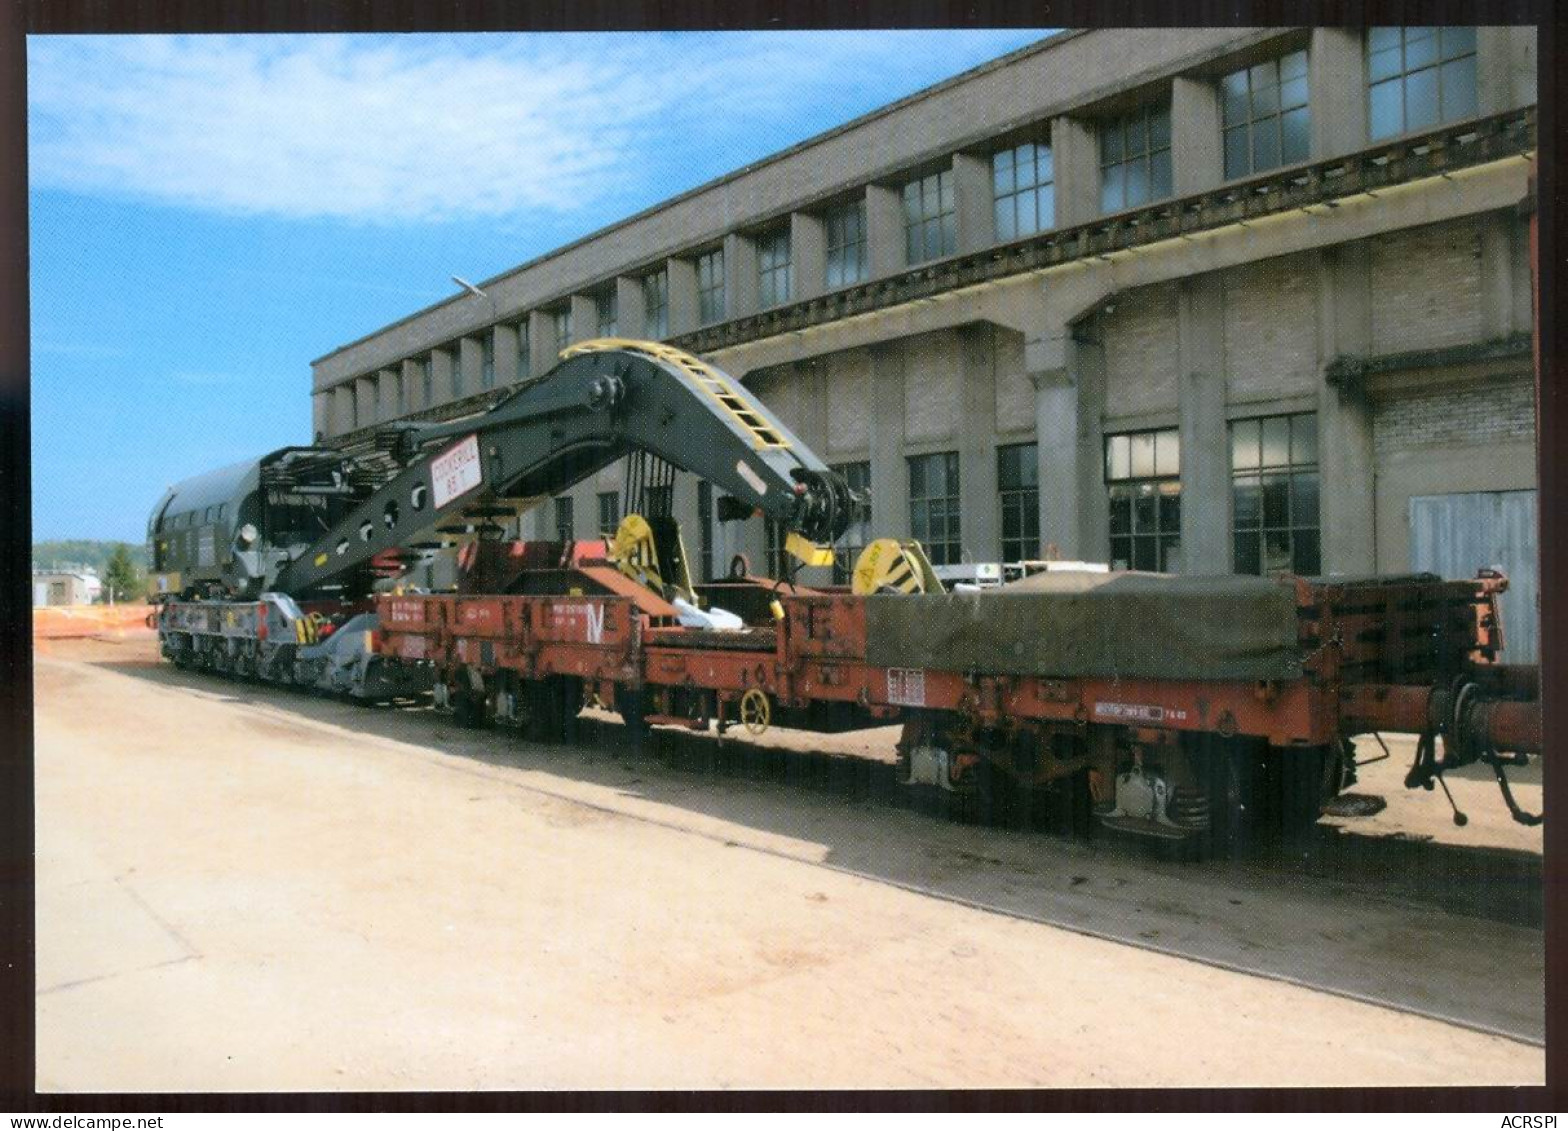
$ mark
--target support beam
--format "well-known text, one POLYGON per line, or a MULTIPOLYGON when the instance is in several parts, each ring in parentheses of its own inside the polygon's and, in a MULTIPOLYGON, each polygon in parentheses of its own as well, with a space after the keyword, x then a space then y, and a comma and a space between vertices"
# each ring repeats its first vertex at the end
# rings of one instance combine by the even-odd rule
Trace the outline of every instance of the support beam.
POLYGON ((354 382, 351 380, 335 386, 333 390, 333 422, 332 435, 340 435, 353 431, 356 425, 354 418, 354 382))
POLYGON ((990 325, 962 327, 956 334, 960 368, 960 420, 956 423, 963 502, 961 510, 961 533, 963 546, 975 561, 999 560, 1001 547, 996 445, 996 409, 994 347, 990 325))
MULTIPOLYGON (((571 321, 571 342, 589 340, 597 335, 597 305, 592 296, 581 294, 575 294, 570 297, 571 321)), ((557 351, 562 347, 558 344, 557 351)))
POLYGON ((357 413, 357 426, 362 427, 378 422, 377 412, 378 406, 377 399, 376 377, 372 375, 358 378, 353 384, 357 413))
POLYGON ((724 264, 726 297, 724 319, 734 319, 755 313, 758 308, 758 260, 755 240, 738 233, 729 233, 724 240, 724 264))
POLYGON ((1479 221, 1480 251, 1479 268, 1481 295, 1482 335, 1484 340, 1505 338, 1529 330, 1528 324, 1515 325, 1515 280, 1513 239, 1511 230, 1517 222, 1509 213, 1497 212, 1482 216, 1479 221))
POLYGON ((996 242, 990 163, 983 157, 960 152, 953 155, 952 174, 954 181, 958 251, 962 253, 974 252, 989 247, 996 242))
POLYGON ((825 225, 821 217, 805 212, 794 212, 790 218, 791 258, 794 298, 800 300, 815 297, 825 292, 826 247, 825 242, 825 225))
POLYGON ((640 277, 621 276, 614 280, 617 306, 617 318, 620 336, 639 339, 647 337, 644 289, 640 277))
POLYGON ((504 387, 521 379, 524 374, 520 368, 520 346, 518 330, 515 324, 500 323, 493 328, 494 342, 495 379, 498 387, 504 387))
MULTIPOLYGON (((1360 386, 1337 388, 1321 381, 1319 393, 1318 429, 1320 472, 1320 521, 1323 573, 1359 574, 1375 572, 1375 490, 1372 410, 1360 386)), ((1326 363, 1338 356, 1366 356, 1371 348, 1369 247, 1363 242, 1324 249, 1319 255, 1318 272, 1320 356, 1326 363)))
POLYGON ((461 377, 461 395, 471 395, 483 389, 483 347, 479 337, 469 336, 459 340, 459 358, 461 377))
POLYGON ((1103 348, 1095 338, 1092 318, 1078 329, 1060 323, 1025 343, 1025 364, 1035 391, 1036 434, 1040 508, 1040 539, 1043 550, 1063 559, 1104 560, 1108 551, 1107 508, 1100 454, 1103 444, 1101 427, 1105 389, 1103 348))
POLYGON ((1097 137, 1089 123, 1069 116, 1060 116, 1052 120, 1051 131, 1055 185, 1056 229, 1090 222, 1100 214, 1099 203, 1100 181, 1097 137))
POLYGON ((908 470, 904 455, 905 432, 904 379, 902 349, 896 344, 870 348, 870 462, 877 535, 885 537, 907 538, 909 534, 908 470))
POLYGON ((377 419, 382 421, 393 420, 401 416, 406 410, 406 395, 400 397, 403 379, 400 368, 386 368, 379 371, 377 378, 377 392, 378 396, 377 419))
POLYGON ((550 313, 543 310, 534 310, 529 314, 530 375, 536 377, 548 371, 554 366, 557 354, 554 323, 550 313))
POLYGON ((1367 98, 1363 33, 1360 29, 1318 27, 1313 29, 1308 55, 1310 120, 1311 126, 1310 155, 1312 160, 1324 160, 1363 148, 1368 144, 1367 98))
POLYGON ((898 191, 882 185, 872 184, 866 190, 866 220, 870 276, 876 279, 903 270, 906 265, 906 247, 902 198, 898 191))
POLYGON ((330 410, 331 406, 331 392, 319 390, 312 393, 312 427, 314 439, 318 442, 326 438, 331 430, 330 410))
POLYGON ((1225 180, 1218 89, 1214 82, 1177 76, 1172 83, 1171 112, 1173 178, 1175 195, 1182 196, 1204 192, 1221 184, 1225 180))
POLYGON ((407 410, 411 412, 431 407, 432 396, 427 398, 424 385, 424 370, 420 359, 405 359, 401 366, 403 375, 407 410))
POLYGON ((1226 412, 1226 375, 1224 345, 1224 292, 1219 272, 1192 277, 1178 285, 1179 373, 1182 573, 1214 574, 1231 572, 1230 504, 1231 499, 1226 412))
POLYGON ((699 322, 699 312, 697 279, 695 263, 689 259, 672 258, 667 261, 668 283, 668 310, 669 336, 673 337, 697 330, 699 322))
POLYGON ((432 355, 433 365, 434 399, 437 404, 445 403, 456 398, 456 386, 455 371, 457 362, 455 353, 450 346, 434 350, 432 355))

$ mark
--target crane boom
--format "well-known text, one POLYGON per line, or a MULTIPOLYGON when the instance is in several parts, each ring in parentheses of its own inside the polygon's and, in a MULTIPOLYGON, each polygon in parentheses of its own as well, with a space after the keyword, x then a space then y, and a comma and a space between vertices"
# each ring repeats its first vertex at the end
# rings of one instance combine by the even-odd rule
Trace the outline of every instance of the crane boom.
POLYGON ((434 425, 405 425, 387 437, 405 466, 279 572, 274 588, 297 596, 330 586, 367 566, 379 554, 416 543, 442 524, 495 513, 499 504, 530 502, 566 489, 630 453, 644 451, 700 477, 811 542, 829 543, 845 532, 862 500, 740 383, 700 359, 659 343, 603 338, 568 348, 558 366, 478 416, 434 425))

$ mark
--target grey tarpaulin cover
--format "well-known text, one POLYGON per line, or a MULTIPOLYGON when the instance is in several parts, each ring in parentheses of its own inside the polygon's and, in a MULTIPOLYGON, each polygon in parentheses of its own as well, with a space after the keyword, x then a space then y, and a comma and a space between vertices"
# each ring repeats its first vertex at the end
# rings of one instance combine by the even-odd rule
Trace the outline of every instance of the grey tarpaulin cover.
POLYGON ((884 595, 867 597, 867 661, 878 666, 1062 677, 1109 677, 1226 680, 1289 679, 1302 674, 1294 591, 1290 580, 1242 576, 1183 576, 1128 572, 1044 572, 1011 584, 970 593, 935 595, 884 595))

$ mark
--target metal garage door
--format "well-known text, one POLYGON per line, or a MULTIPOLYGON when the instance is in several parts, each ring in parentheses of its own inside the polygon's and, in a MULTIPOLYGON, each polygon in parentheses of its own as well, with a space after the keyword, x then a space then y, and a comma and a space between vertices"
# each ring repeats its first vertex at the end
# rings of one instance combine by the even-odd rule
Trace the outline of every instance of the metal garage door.
POLYGON ((1539 583, 1537 549, 1536 491, 1532 490, 1449 494, 1411 497, 1409 503, 1411 568, 1453 579, 1472 579, 1480 567, 1500 568, 1508 577, 1510 585, 1501 602, 1505 640, 1504 661, 1512 663, 1537 663, 1539 659, 1539 583))

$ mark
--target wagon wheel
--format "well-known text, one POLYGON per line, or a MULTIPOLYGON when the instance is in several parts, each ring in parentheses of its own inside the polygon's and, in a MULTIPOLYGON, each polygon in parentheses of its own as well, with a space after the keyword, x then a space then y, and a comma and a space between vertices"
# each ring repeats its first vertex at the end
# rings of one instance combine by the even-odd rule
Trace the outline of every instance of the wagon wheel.
POLYGON ((740 721, 748 732, 754 736, 760 736, 768 729, 771 719, 771 705, 766 693, 757 688, 751 688, 742 696, 739 706, 740 721))

